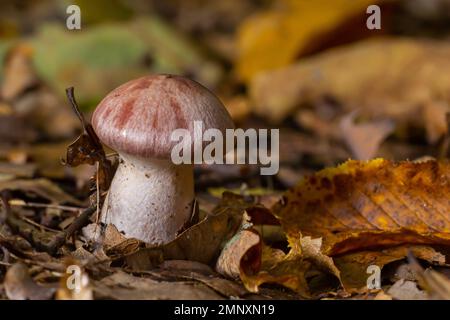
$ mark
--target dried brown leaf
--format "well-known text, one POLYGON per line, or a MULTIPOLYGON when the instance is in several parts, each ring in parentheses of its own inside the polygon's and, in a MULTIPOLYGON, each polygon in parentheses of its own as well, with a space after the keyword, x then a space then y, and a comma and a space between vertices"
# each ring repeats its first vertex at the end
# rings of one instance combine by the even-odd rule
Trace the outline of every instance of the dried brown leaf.
POLYGON ((428 298, 427 294, 423 291, 418 288, 416 282, 401 279, 397 281, 394 285, 393 284, 386 293, 396 300, 427 300, 428 298))
POLYGON ((98 177, 98 187, 103 191, 108 191, 114 173, 114 169, 110 160, 108 160, 101 143, 92 126, 85 119, 82 113, 81 113, 75 100, 73 88, 68 88, 66 91, 67 96, 75 113, 80 120, 83 130, 82 134, 70 145, 67 148, 66 159, 64 163, 71 166, 77 166, 83 164, 88 164, 93 165, 97 162, 99 164, 97 173, 98 177))
POLYGON ((245 296, 248 292, 243 286, 233 281, 224 278, 215 272, 208 266, 199 262, 182 260, 169 260, 163 262, 158 269, 146 272, 149 274, 160 277, 164 280, 176 279, 177 280, 194 280, 204 284, 219 293, 228 298, 245 296))
POLYGON ((324 255, 320 252, 321 240, 307 237, 300 239, 299 243, 291 243, 291 249, 288 254, 278 249, 271 248, 263 243, 260 235, 248 223, 243 225, 242 229, 230 240, 222 251, 216 263, 216 270, 220 273, 232 278, 240 278, 249 292, 259 292, 260 286, 265 283, 273 283, 282 285, 295 291, 303 297, 310 297, 309 288, 307 283, 306 274, 310 269, 318 269, 335 276, 339 279, 339 271, 335 266, 332 259, 324 255))
MULTIPOLYGON (((295 247, 287 254, 280 250, 271 248, 263 245, 260 259, 259 257, 261 266, 257 272, 250 273, 247 266, 248 262, 244 262, 242 266, 241 279, 250 292, 259 292, 259 286, 265 283, 273 283, 282 285, 295 291, 303 297, 310 297, 309 289, 306 279, 306 272, 310 269, 311 265, 307 260, 303 260, 297 246, 295 247)), ((251 265, 255 265, 254 261, 251 265)))
POLYGON ((362 116, 372 119, 379 117, 394 119, 399 127, 409 126, 427 128, 429 139, 435 141, 437 137, 445 133, 446 123, 442 121, 450 107, 450 97, 448 93, 450 88, 449 63, 450 46, 447 42, 437 41, 420 41, 416 39, 405 39, 393 38, 365 41, 329 50, 320 55, 305 59, 297 64, 273 71, 261 73, 252 80, 250 87, 250 93, 257 113, 276 122, 283 120, 300 106, 309 105, 319 105, 325 99, 330 97, 340 105, 345 113, 358 110, 362 116))
POLYGON ((361 251, 340 256, 334 258, 335 264, 341 273, 341 277, 344 287, 349 291, 357 290, 359 292, 367 290, 367 280, 370 275, 367 271, 367 268, 371 265, 378 266, 382 272, 383 271, 383 267, 393 262, 405 259, 408 254, 409 250, 411 250, 415 256, 430 263, 439 264, 445 264, 445 256, 430 247, 424 246, 414 246, 410 247, 404 246, 400 246, 377 251, 361 251))
POLYGON ((236 232, 241 224, 243 212, 248 205, 241 197, 230 193, 225 193, 223 199, 219 206, 211 213, 198 223, 185 230, 172 241, 161 246, 137 249, 134 253, 129 253, 126 257, 126 262, 132 269, 139 270, 146 270, 157 264, 165 260, 188 260, 200 262, 207 264, 211 263, 219 254, 223 246, 236 232))
POLYGON ((425 270, 422 268, 414 257, 412 252, 408 257, 409 262, 411 266, 419 276, 419 282, 421 286, 426 290, 429 295, 431 299, 450 300, 450 279, 442 274, 436 271, 429 269, 425 270))
POLYGON ((180 300, 208 300, 223 299, 223 297, 207 286, 193 281, 181 281, 177 282, 163 281, 159 281, 148 278, 135 276, 119 271, 99 281, 93 281, 94 297, 105 299, 130 300, 159 300, 163 299, 180 300))
POLYGON ((343 138, 351 150, 353 155, 356 160, 368 160, 377 156, 378 149, 385 139, 393 132, 395 127, 393 122, 388 119, 363 123, 354 123, 355 114, 351 113, 341 119, 340 126, 343 138))
POLYGON ((33 281, 28 272, 28 268, 24 264, 20 263, 16 263, 9 268, 5 276, 4 284, 6 293, 9 299, 14 300, 45 300, 49 299, 53 296, 54 292, 54 288, 44 287, 37 284, 33 281))

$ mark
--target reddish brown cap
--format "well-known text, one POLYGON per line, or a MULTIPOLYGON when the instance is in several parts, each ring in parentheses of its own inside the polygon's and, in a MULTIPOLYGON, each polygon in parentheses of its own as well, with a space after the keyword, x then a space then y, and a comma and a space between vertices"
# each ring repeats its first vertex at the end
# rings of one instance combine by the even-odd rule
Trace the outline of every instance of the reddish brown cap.
POLYGON ((206 88, 196 82, 180 76, 170 75, 150 75, 126 83, 115 89, 104 98, 97 107, 92 118, 92 124, 94 129, 102 142, 117 151, 141 157, 168 158, 174 145, 178 143, 169 140, 174 129, 186 129, 190 131, 193 140, 194 134, 194 121, 203 121, 203 131, 210 128, 215 128, 224 133, 225 129, 234 127, 232 119, 223 105, 217 97, 206 88))

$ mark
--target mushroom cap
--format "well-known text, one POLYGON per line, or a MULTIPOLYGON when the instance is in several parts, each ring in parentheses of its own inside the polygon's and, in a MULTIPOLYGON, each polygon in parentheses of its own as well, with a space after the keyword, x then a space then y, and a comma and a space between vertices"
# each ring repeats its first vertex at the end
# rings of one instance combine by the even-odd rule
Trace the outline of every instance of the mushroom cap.
POLYGON ((225 107, 213 93, 195 81, 177 75, 149 75, 128 82, 113 90, 99 103, 92 116, 92 126, 102 142, 119 152, 139 157, 165 159, 169 158, 173 146, 179 143, 179 141, 171 141, 171 135, 174 129, 188 129, 191 136, 191 151, 194 140, 194 121, 203 121, 203 131, 210 128, 215 128, 224 133, 227 128, 234 128, 233 122, 225 107))

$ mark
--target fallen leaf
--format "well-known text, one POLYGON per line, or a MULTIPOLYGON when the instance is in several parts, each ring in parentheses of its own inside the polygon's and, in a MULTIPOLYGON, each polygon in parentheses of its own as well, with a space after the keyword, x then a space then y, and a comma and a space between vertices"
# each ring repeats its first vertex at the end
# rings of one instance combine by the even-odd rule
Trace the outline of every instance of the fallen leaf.
POLYGON ((423 113, 424 117, 425 127, 427 134, 428 141, 431 143, 435 143, 444 135, 445 135, 450 128, 448 128, 448 124, 446 119, 446 115, 450 109, 449 103, 442 101, 430 101, 423 106, 423 113))
POLYGON ((237 47, 239 55, 236 65, 238 75, 245 81, 249 81, 258 72, 288 65, 304 52, 314 50, 310 47, 316 47, 324 46, 320 39, 326 39, 327 34, 336 33, 348 21, 354 19, 356 23, 362 25, 351 28, 347 28, 346 37, 340 37, 348 39, 352 37, 351 33, 355 34, 357 29, 367 30, 362 24, 365 18, 353 19, 359 16, 365 16, 367 7, 381 1, 372 1, 362 0, 358 1, 336 0, 331 3, 329 1, 317 0, 313 2, 301 0, 284 0, 275 3, 271 9, 263 11, 251 16, 242 23, 237 32, 237 47))
POLYGON ((53 296, 54 292, 54 288, 44 287, 39 285, 35 283, 28 273, 28 268, 24 264, 20 263, 14 263, 8 270, 5 276, 4 284, 6 293, 8 298, 12 300, 48 300, 53 296))
POLYGON ((400 279, 402 280, 397 281, 394 285, 390 287, 386 294, 390 295, 393 299, 400 300, 428 300, 428 297, 426 293, 418 288, 416 282, 400 279))
POLYGON ((394 123, 388 119, 363 123, 354 123, 355 113, 350 113, 349 115, 345 116, 341 119, 340 126, 343 138, 351 150, 353 155, 356 160, 368 160, 376 157, 379 148, 382 143, 395 129, 394 123))
POLYGON ((408 257, 409 262, 413 270, 418 274, 419 278, 419 282, 422 287, 426 290, 428 294, 431 299, 450 300, 450 282, 449 278, 438 272, 431 269, 424 270, 417 261, 414 257, 412 252, 408 257))
MULTIPOLYGON (((63 92, 69 83, 79 90, 78 99, 82 107, 91 108, 108 92, 122 83, 151 72, 163 72, 177 74, 191 74, 202 83, 211 86, 217 84, 223 72, 221 66, 207 56, 174 28, 156 15, 149 15, 126 22, 111 22, 94 25, 84 32, 68 33, 66 27, 58 23, 41 23, 37 33, 26 42, 34 49, 33 60, 38 76, 51 85, 58 92, 63 92), (150 65, 146 65, 145 60, 151 60, 150 65)), ((4 45, 0 48, 0 57, 2 54, 1 49, 6 50, 13 45, 15 41, 3 41, 4 45)))
POLYGON ((49 180, 44 178, 39 178, 35 179, 17 179, 9 181, 0 181, 0 191, 5 189, 21 191, 30 192, 34 193, 39 196, 52 202, 58 204, 62 204, 66 203, 81 206, 82 202, 70 195, 63 191, 60 187, 49 180))
POLYGON ((2 142, 19 143, 35 141, 38 136, 38 133, 36 129, 29 126, 24 118, 14 114, 6 115, 0 114, 0 137, 2 142))
POLYGON ((223 297, 207 286, 193 281, 180 281, 176 282, 166 281, 158 281, 148 278, 133 276, 122 271, 118 271, 111 275, 104 278, 99 281, 93 281, 94 296, 98 299, 136 300, 165 300, 169 299, 174 300, 212 300, 223 299, 223 297))
POLYGON ((235 279, 240 278, 249 292, 259 292, 259 287, 265 283, 274 283, 282 285, 295 291, 303 297, 310 297, 309 289, 306 277, 307 272, 313 267, 333 275, 340 280, 339 270, 335 266, 332 259, 322 254, 320 250, 321 244, 321 239, 312 239, 309 237, 301 238, 298 243, 291 243, 291 250, 286 254, 281 250, 272 248, 264 244, 261 237, 245 219, 241 229, 227 244, 222 251, 216 263, 216 270, 222 274, 235 279))
POLYGON ((259 234, 253 230, 249 229, 239 231, 228 243, 222 251, 216 263, 215 267, 216 271, 231 278, 238 279, 241 274, 241 268, 244 268, 244 272, 256 273, 260 269, 261 265, 260 257, 262 253, 262 242, 259 234), (246 265, 241 267, 241 263, 246 265))
POLYGON ((24 44, 20 44, 13 47, 6 53, 4 61, 3 74, 3 81, 0 90, 0 97, 8 101, 12 100, 22 93, 26 89, 35 86, 39 83, 39 79, 37 78, 32 65, 31 60, 33 53, 33 49, 28 45, 24 44))
POLYGON ((374 300, 392 300, 392 297, 384 292, 384 291, 381 290, 381 291, 377 293, 377 294, 374 298, 374 300))
POLYGON ((11 180, 15 178, 31 178, 35 175, 36 171, 36 165, 34 164, 16 164, 6 163, 0 162, 0 181, 11 180))
POLYGON ((207 264, 219 255, 220 251, 225 243, 233 236, 240 226, 243 212, 249 204, 242 200, 242 198, 231 193, 225 193, 222 201, 216 209, 202 220, 181 233, 177 238, 170 242, 161 246, 145 248, 136 248, 135 252, 127 254, 125 258, 127 265, 136 270, 147 270, 155 265, 160 263, 165 260, 188 260, 200 262, 207 264))
MULTIPOLYGON (((120 233, 114 225, 108 224, 105 229, 103 244, 105 248, 105 249, 112 248, 128 240, 127 239, 122 233, 120 233)), ((98 230, 100 230, 100 226, 96 225, 95 225, 98 230)))
POLYGON ((158 269, 146 272, 154 276, 158 276, 165 280, 175 279, 180 280, 194 280, 204 284, 219 293, 228 298, 237 298, 242 297, 248 294, 248 291, 241 285, 233 281, 224 278, 215 272, 208 266, 199 262, 182 260, 169 260, 163 262, 158 269))
POLYGON ((223 99, 223 102, 226 107, 227 110, 234 121, 236 123, 238 123, 244 121, 250 115, 251 111, 251 107, 248 98, 244 96, 234 96, 232 97, 227 99, 223 99))
POLYGON ((6 223, 13 231, 17 233, 24 238, 38 250, 41 251, 45 251, 47 245, 53 240, 56 235, 55 233, 44 230, 26 221, 20 216, 13 212, 8 214, 6 218, 6 223))
POLYGON ((403 262, 396 266, 392 274, 389 278, 390 281, 394 283, 401 279, 412 281, 417 281, 418 279, 418 275, 412 269, 407 262, 403 262))
POLYGON ((108 160, 102 145, 91 124, 86 121, 77 104, 75 99, 73 86, 70 88, 66 89, 66 93, 72 108, 80 121, 84 132, 70 145, 67 148, 65 164, 75 167, 84 164, 88 164, 92 165, 98 162, 98 167, 96 175, 98 181, 97 186, 102 193, 108 190, 114 174, 115 169, 109 159, 108 160))
POLYGON ((330 256, 373 247, 393 246, 403 244, 450 244, 450 221, 448 203, 448 195, 450 191, 449 177, 450 169, 448 162, 429 161, 418 163, 404 161, 398 163, 380 159, 367 162, 349 161, 335 168, 328 168, 302 180, 297 186, 287 191, 284 198, 284 205, 280 205, 274 212, 287 234, 290 243, 298 241, 300 232, 306 236, 323 239, 323 253, 330 256))
POLYGON ((0 145, 0 158, 5 158, 6 161, 13 162, 15 157, 24 157, 26 162, 20 166, 24 166, 24 172, 16 177, 22 177, 30 170, 26 166, 35 166, 36 175, 53 179, 65 179, 69 178, 82 179, 85 183, 94 173, 95 169, 90 166, 82 166, 75 168, 64 166, 61 165, 61 159, 64 155, 66 153, 67 147, 73 141, 62 141, 64 142, 46 143, 37 143, 30 145, 23 145, 11 147, 3 146, 0 145))
POLYGON ((247 255, 242 266, 241 279, 249 291, 254 292, 259 292, 259 286, 265 283, 274 283, 282 285, 295 291, 301 296, 305 298, 309 298, 310 294, 306 278, 306 273, 312 265, 308 262, 303 260, 298 246, 293 247, 287 255, 282 250, 270 248, 266 246, 262 246, 262 251, 259 258, 256 254, 250 259, 247 255), (258 269, 252 270, 257 264, 261 264, 258 269))
POLYGON ((359 292, 367 290, 367 281, 370 275, 367 271, 369 266, 374 265, 380 268, 383 275, 383 267, 395 261, 404 260, 407 256, 410 249, 416 257, 427 262, 441 265, 445 263, 445 256, 430 247, 424 246, 400 246, 376 251, 377 250, 367 251, 367 250, 350 253, 340 256, 334 258, 335 265, 340 271, 342 281, 345 288, 349 291, 357 291, 359 292))
POLYGON ((186 260, 167 260, 162 263, 159 267, 161 269, 166 270, 189 271, 197 272, 206 275, 210 275, 214 274, 214 272, 211 267, 205 264, 199 262, 186 260))
POLYGON ((368 119, 385 118, 395 120, 399 131, 403 127, 428 128, 428 138, 434 141, 438 135, 445 133, 446 124, 442 120, 449 109, 450 99, 448 93, 450 89, 449 64, 450 45, 448 43, 397 38, 389 38, 366 41, 329 50, 321 54, 301 61, 297 64, 272 71, 261 73, 252 80, 249 90, 256 113, 274 122, 280 122, 291 114, 299 107, 307 105, 318 105, 325 99, 334 99, 345 114, 357 110, 361 116, 368 119))
POLYGON ((44 137, 54 139, 66 138, 71 136, 75 131, 79 125, 73 117, 68 108, 61 107, 62 102, 57 94, 44 83, 39 78, 32 62, 33 54, 33 48, 27 44, 19 43, 11 48, 7 53, 4 63, 3 81, 0 88, 0 98, 11 104, 12 110, 14 115, 25 120, 28 127, 35 129, 39 133, 36 137, 44 137))
POLYGON ((422 281, 423 285, 430 294, 433 299, 450 300, 450 282, 449 278, 431 269, 427 269, 423 274, 422 281))
POLYGON ((301 255, 303 259, 307 260, 313 263, 316 268, 333 275, 341 281, 340 271, 335 265, 333 259, 323 254, 321 250, 322 244, 322 239, 320 238, 313 239, 307 236, 305 237, 301 237, 300 240, 301 255))

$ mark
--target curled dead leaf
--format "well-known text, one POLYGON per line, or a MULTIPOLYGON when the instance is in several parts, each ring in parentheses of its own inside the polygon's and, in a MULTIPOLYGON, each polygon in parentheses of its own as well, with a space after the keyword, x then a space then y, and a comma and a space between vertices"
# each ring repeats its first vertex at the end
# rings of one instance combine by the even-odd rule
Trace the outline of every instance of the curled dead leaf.
POLYGON ((71 166, 78 166, 82 164, 88 164, 93 165, 98 162, 97 179, 98 177, 98 186, 101 191, 106 191, 108 190, 114 174, 114 168, 110 160, 107 159, 105 152, 101 143, 92 126, 85 119, 83 115, 80 111, 74 96, 74 89, 72 87, 65 90, 69 101, 74 111, 81 123, 83 130, 82 134, 71 144, 67 148, 67 154, 64 163, 71 166))
POLYGON ((166 260, 186 260, 195 261, 207 264, 211 263, 219 254, 224 245, 236 232, 241 224, 243 212, 248 205, 242 198, 231 193, 225 193, 221 202, 217 208, 211 213, 207 215, 204 219, 190 227, 177 236, 174 240, 166 244, 160 246, 142 247, 143 243, 139 242, 140 246, 135 244, 136 239, 128 239, 109 249, 108 254, 114 249, 114 253, 119 257, 125 255, 124 259, 129 267, 134 270, 147 270, 157 265, 166 260), (119 248, 127 244, 125 252, 119 248), (133 251, 130 250, 130 244, 135 247, 133 251))
POLYGON ((262 238, 250 224, 244 223, 241 229, 227 244, 222 251, 216 263, 216 270, 220 273, 232 278, 240 278, 247 289, 251 292, 259 292, 259 287, 265 283, 269 283, 282 285, 295 291, 307 299, 310 295, 307 279, 307 272, 313 269, 317 269, 333 275, 340 280, 340 273, 334 264, 332 259, 322 254, 320 250, 321 244, 321 239, 312 239, 309 237, 301 238, 298 243, 291 243, 291 250, 286 254, 281 250, 269 247, 262 242, 262 238))

